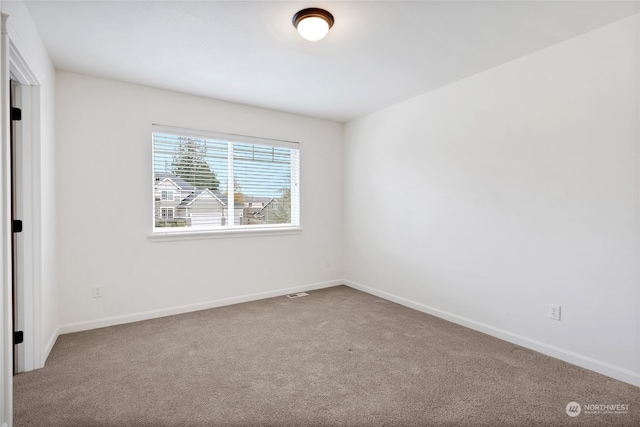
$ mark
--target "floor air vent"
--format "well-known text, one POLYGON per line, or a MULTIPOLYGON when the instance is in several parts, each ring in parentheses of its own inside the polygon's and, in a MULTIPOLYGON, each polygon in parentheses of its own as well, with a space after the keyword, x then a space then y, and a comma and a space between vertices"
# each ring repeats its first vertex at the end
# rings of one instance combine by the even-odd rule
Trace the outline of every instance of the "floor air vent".
POLYGON ((308 293, 304 292, 301 292, 297 293, 285 295, 288 297, 286 298, 296 298, 303 297, 308 295, 308 293))

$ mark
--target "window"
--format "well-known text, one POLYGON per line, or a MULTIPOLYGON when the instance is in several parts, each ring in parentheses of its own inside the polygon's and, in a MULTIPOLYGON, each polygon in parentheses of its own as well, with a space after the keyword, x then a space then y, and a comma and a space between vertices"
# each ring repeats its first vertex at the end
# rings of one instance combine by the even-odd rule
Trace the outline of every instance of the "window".
POLYGON ((172 208, 161 208, 161 219, 167 220, 168 219, 173 219, 174 217, 174 209, 172 208))
POLYGON ((191 130, 154 125, 152 133, 153 158, 154 234, 167 233, 185 233, 202 231, 261 230, 299 229, 299 143, 191 130), (267 206, 278 206, 272 209, 263 209, 267 206))

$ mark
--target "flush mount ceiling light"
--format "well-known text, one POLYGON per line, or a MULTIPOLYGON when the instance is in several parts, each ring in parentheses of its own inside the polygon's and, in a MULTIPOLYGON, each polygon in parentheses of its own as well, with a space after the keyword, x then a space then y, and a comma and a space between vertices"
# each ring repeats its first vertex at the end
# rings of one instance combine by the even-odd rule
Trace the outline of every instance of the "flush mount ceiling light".
POLYGON ((334 19, 332 14, 325 10, 317 8, 309 8, 298 11, 293 17, 293 24, 297 29, 300 35, 307 40, 312 41, 316 41, 322 39, 327 34, 329 29, 333 26, 334 19))

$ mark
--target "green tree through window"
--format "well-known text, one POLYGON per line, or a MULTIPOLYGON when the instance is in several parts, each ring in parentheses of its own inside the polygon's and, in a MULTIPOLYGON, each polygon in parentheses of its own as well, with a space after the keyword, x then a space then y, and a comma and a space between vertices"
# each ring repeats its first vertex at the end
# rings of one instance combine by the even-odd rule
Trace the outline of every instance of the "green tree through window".
POLYGON ((205 142, 195 138, 181 137, 177 148, 177 152, 173 157, 171 165, 171 172, 195 187, 200 188, 207 188, 213 191, 218 191, 220 183, 215 172, 211 168, 205 159, 207 156, 207 148, 205 142))

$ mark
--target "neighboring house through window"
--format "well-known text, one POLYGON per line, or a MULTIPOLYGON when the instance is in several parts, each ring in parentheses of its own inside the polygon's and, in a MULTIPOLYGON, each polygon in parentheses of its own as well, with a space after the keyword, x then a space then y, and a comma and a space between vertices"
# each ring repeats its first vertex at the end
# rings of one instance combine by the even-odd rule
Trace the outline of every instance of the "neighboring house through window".
POLYGON ((153 157, 154 233, 175 233, 197 231, 218 231, 255 228, 268 229, 299 228, 299 143, 191 130, 154 125, 152 135, 153 157))

